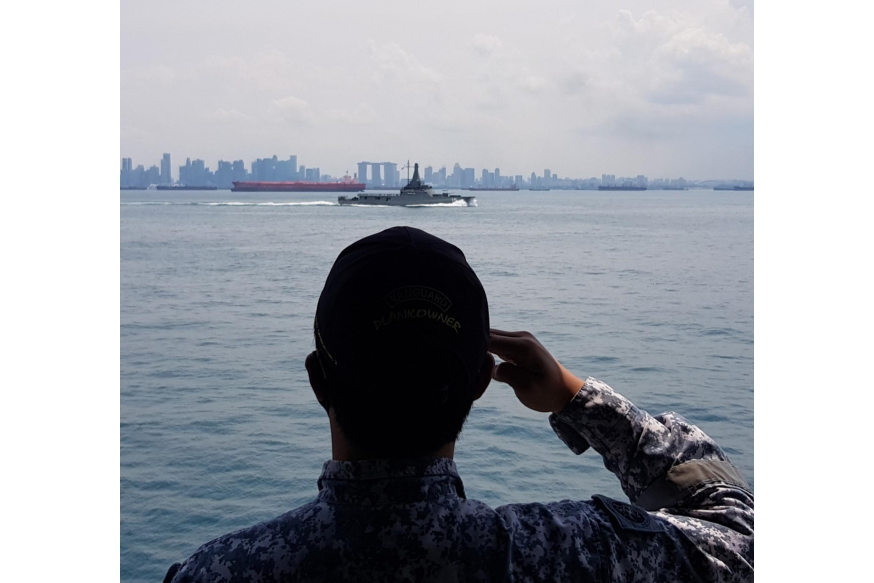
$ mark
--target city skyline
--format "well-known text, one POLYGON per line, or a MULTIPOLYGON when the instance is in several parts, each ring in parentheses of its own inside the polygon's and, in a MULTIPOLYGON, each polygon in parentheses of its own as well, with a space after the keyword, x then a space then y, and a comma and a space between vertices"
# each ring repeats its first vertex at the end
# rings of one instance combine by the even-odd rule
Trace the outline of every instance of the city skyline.
MULTIPOLYGON (((341 179, 345 174, 352 177, 361 176, 362 165, 369 168, 367 176, 371 176, 375 165, 381 167, 376 171, 386 184, 400 184, 401 176, 399 169, 403 169, 405 164, 411 165, 418 163, 423 173, 428 166, 437 169, 441 167, 445 169, 459 166, 470 171, 472 167, 464 166, 457 162, 450 164, 433 164, 421 163, 415 160, 407 160, 400 162, 379 162, 363 161, 347 164, 342 171, 322 172, 321 166, 308 168, 315 173, 291 177, 286 171, 280 180, 309 180, 320 181, 324 176, 329 180, 341 179)), ((181 165, 177 165, 177 171, 172 173, 171 154, 164 152, 158 164, 152 163, 148 167, 144 164, 138 164, 145 172, 152 168, 161 179, 153 184, 170 184, 176 182, 186 182, 179 177, 184 172, 181 165), (164 176, 175 176, 170 182, 164 176)), ((236 179, 245 179, 240 173, 247 163, 243 159, 227 160, 222 157, 216 161, 216 171, 224 170, 233 173, 236 179)), ((693 174, 689 177, 681 176, 690 183, 720 181, 753 182, 739 177, 717 176, 701 177, 693 174)), ((250 169, 259 163, 273 160, 282 163, 287 163, 296 168, 298 155, 290 155, 287 160, 274 155, 248 162, 250 170, 245 172, 250 176, 257 173, 250 169)), ((592 176, 576 175, 571 174, 564 177, 582 180, 603 176, 613 176, 622 175, 615 172, 611 174, 597 173, 592 176)), ((185 156, 187 164, 198 164, 200 172, 207 162, 202 159, 185 156)), ((521 173, 503 173, 504 177, 536 175, 537 170, 531 170, 521 173)), ((134 157, 122 157, 121 171, 134 169, 125 165, 134 157)), ((560 175, 546 167, 543 176, 560 175)), ((670 179, 665 173, 657 174, 659 179, 670 179)), ((641 174, 632 172, 627 175, 633 177, 641 174)), ((305 164, 299 167, 306 169, 305 164)), ((501 171, 499 166, 494 169, 501 171)), ((483 171, 490 170, 484 167, 483 171)))
MULTIPOLYGON (((309 167, 298 163, 298 155, 291 155, 285 160, 275 155, 251 161, 249 171, 243 159, 229 161, 219 159, 215 172, 211 170, 204 160, 187 157, 184 165, 179 165, 175 179, 172 170, 172 154, 163 152, 159 166, 155 163, 148 168, 143 164, 134 165, 131 157, 122 158, 120 180, 121 188, 143 188, 153 185, 215 186, 219 188, 231 188, 233 182, 246 180, 270 182, 290 181, 331 182, 342 180, 347 176, 364 183, 370 188, 380 187, 393 188, 403 186, 408 179, 401 177, 400 168, 410 174, 416 162, 409 161, 405 163, 361 161, 353 165, 358 171, 350 174, 334 175, 322 172, 320 167, 309 167)), ((485 187, 505 188, 510 187, 593 189, 599 186, 645 186, 649 185, 677 187, 693 186, 700 182, 751 186, 753 181, 734 178, 687 179, 683 176, 675 177, 660 176, 651 179, 643 174, 625 176, 602 173, 600 177, 561 176, 548 168, 542 169, 542 175, 533 170, 528 174, 516 174, 501 171, 500 167, 476 169, 456 162, 449 171, 447 164, 437 168, 427 164, 419 164, 420 174, 425 182, 436 186, 454 188, 485 187)))
POLYGON ((308 152, 328 174, 354 173, 362 151, 378 153, 373 161, 419 159, 450 165, 457 160, 477 160, 477 167, 549 168, 563 176, 597 176, 607 168, 610 173, 753 179, 753 2, 723 0, 579 3, 557 0, 544 6, 526 3, 463 3, 452 0, 435 7, 383 0, 362 5, 355 3, 292 6, 272 0, 244 9, 225 0, 215 2, 158 0, 148 5, 124 3, 121 12, 121 149, 125 157, 150 160, 153 151, 190 152, 200 159, 216 160, 233 151, 238 159, 253 160, 269 152, 308 152))

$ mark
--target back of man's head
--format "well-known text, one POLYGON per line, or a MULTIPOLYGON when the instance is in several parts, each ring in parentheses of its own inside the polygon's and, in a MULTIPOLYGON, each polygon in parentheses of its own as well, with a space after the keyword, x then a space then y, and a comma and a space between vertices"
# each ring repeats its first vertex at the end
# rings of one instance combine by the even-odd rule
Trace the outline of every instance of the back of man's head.
POLYGON ((475 399, 482 368, 486 362, 489 333, 488 303, 483 287, 458 248, 423 231, 408 227, 394 227, 355 242, 341 252, 330 271, 318 303, 314 329, 317 352, 328 390, 326 407, 333 407, 336 420, 349 442, 380 457, 412 457, 430 454, 457 437, 475 399))

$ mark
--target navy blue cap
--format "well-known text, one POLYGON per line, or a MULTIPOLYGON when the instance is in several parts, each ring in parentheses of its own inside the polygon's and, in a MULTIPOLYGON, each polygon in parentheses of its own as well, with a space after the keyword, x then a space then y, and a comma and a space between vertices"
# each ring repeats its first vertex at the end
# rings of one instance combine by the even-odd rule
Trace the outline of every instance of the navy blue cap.
POLYGON ((318 302, 315 323, 316 344, 322 366, 331 369, 352 385, 364 375, 387 377, 402 363, 421 363, 423 370, 433 370, 448 358, 463 372, 465 385, 472 386, 486 357, 489 337, 489 319, 487 298, 482 285, 459 248, 422 230, 410 227, 394 227, 356 241, 340 253, 328 276, 318 302))

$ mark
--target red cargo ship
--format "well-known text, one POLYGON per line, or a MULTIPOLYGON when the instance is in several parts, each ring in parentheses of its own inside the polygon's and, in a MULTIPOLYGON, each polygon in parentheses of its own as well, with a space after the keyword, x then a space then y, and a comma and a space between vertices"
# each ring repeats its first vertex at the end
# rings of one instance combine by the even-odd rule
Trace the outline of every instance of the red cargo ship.
POLYGON ((304 181, 268 182, 240 181, 235 181, 231 190, 235 192, 355 192, 362 191, 365 187, 364 183, 356 182, 347 177, 344 181, 338 182, 308 182, 304 181))

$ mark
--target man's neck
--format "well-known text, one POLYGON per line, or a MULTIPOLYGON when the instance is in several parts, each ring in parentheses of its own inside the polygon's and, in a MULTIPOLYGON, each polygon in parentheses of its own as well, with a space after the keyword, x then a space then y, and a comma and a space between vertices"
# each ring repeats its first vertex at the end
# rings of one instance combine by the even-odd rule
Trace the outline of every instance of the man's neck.
MULTIPOLYGON (((388 456, 382 455, 375 455, 374 453, 358 447, 348 441, 339 428, 334 418, 332 410, 329 416, 331 429, 332 453, 332 459, 338 461, 355 461, 375 459, 384 459, 388 456)), ((437 457, 454 458, 454 453, 455 441, 446 444, 427 457, 437 457)))

